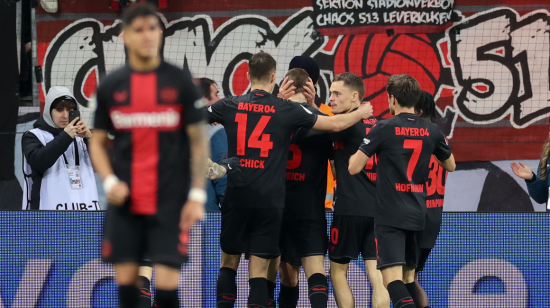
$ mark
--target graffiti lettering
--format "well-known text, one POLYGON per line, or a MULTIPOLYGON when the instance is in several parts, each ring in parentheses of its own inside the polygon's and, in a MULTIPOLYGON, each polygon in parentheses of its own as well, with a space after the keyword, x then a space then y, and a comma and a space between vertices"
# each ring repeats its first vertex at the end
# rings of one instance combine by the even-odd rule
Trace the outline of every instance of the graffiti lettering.
POLYGON ((453 102, 463 118, 470 123, 479 124, 488 124, 501 120, 510 114, 510 123, 517 128, 523 128, 538 120, 547 117, 550 112, 550 15, 547 11, 535 11, 522 17, 512 9, 505 8, 476 14, 454 25, 446 31, 446 40, 449 45, 448 53, 442 52, 445 58, 444 65, 450 67, 457 92, 453 102))

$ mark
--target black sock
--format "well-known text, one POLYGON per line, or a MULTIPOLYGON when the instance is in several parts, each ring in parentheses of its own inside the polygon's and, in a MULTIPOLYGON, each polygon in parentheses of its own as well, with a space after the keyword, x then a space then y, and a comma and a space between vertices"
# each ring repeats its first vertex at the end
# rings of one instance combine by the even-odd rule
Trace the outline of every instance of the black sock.
POLYGON ((288 287, 281 284, 280 287, 279 300, 278 298, 279 306, 281 308, 296 308, 298 302, 299 296, 299 287, 298 283, 295 287, 288 287))
POLYGON ((119 297, 119 308, 132 308, 136 307, 139 298, 139 294, 140 294, 139 290, 136 286, 132 285, 123 285, 118 287, 119 297))
POLYGON ((417 308, 413 300, 408 292, 406 287, 404 283, 400 280, 396 280, 389 283, 387 287, 394 308, 417 308))
POLYGON ((328 300, 328 281, 326 276, 320 273, 314 273, 308 280, 308 294, 311 305, 312 308, 326 308, 328 300))
POLYGON ((139 288, 140 293, 137 307, 140 308, 150 308, 151 306, 151 298, 150 285, 150 281, 147 277, 139 276, 138 279, 140 282, 141 287, 139 288))
POLYGON ((417 295, 416 286, 414 282, 412 283, 405 284, 405 288, 406 287, 408 292, 415 303, 419 302, 418 301, 418 297, 417 295))
POLYGON ((263 308, 267 307, 267 296, 268 298, 267 289, 267 279, 263 278, 253 278, 249 279, 249 283, 250 287, 248 301, 248 308, 263 308))
POLYGON ((217 284, 217 308, 233 308, 236 299, 237 293, 237 289, 235 279, 237 272, 230 268, 222 267, 219 274, 217 284))
POLYGON ((267 284, 268 302, 267 307, 270 308, 275 308, 276 306, 276 304, 274 298, 274 294, 276 285, 275 282, 269 281, 268 279, 267 284))
POLYGON ((158 290, 157 288, 155 296, 155 301, 159 308, 179 308, 178 290, 158 290))

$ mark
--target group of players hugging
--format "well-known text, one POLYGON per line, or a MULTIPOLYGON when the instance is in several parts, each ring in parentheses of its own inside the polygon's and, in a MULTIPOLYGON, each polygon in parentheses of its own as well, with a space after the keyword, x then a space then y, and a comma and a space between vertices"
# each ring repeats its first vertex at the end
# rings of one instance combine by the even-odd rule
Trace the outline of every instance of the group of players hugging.
POLYGON ((138 270, 141 260, 146 257, 154 264, 156 285, 155 306, 163 308, 179 307, 177 287, 181 264, 186 261, 190 227, 203 216, 205 202, 204 177, 209 165, 204 120, 223 125, 227 135, 229 157, 238 157, 237 166, 222 165, 228 174, 228 184, 221 208, 221 266, 217 282, 217 308, 234 307, 237 295, 236 274, 243 253, 249 260, 249 308, 276 307, 274 290, 278 271, 281 283, 278 303, 280 308, 297 307, 299 293, 298 273, 304 268, 311 308, 327 307, 329 286, 324 264, 327 248, 330 261, 330 278, 338 307, 347 308, 356 306, 347 279, 348 264, 362 255, 373 291, 372 307, 403 307, 429 307, 427 295, 418 283, 417 273, 423 269, 440 229, 446 175, 456 167, 448 140, 432 121, 435 113, 434 99, 409 75, 390 76, 386 89, 391 119, 376 119, 371 104, 363 101, 365 85, 360 77, 352 73, 336 74, 330 88, 331 117, 320 111, 315 85, 319 77, 319 68, 311 58, 300 56, 295 58, 276 95, 272 94, 277 81, 275 59, 261 50, 250 58, 247 76, 252 85, 246 95, 224 98, 206 108, 199 103, 200 96, 190 74, 163 61, 160 55, 162 31, 155 9, 145 4, 127 8, 123 15, 123 36, 129 62, 103 79, 98 88, 94 135, 90 143, 90 152, 96 169, 102 178, 110 204, 105 222, 102 255, 104 260, 115 264, 121 308, 137 308, 139 293, 138 270), (328 160, 337 181, 332 224, 328 233, 325 211, 328 160), (108 159, 107 133, 113 134, 114 161, 108 159))

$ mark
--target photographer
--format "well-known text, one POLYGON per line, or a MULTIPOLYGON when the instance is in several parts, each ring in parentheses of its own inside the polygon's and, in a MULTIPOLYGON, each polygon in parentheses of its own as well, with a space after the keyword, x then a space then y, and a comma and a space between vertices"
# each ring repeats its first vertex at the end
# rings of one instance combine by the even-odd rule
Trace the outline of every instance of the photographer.
POLYGON ((79 117, 70 120, 70 111, 78 111, 78 103, 68 88, 55 86, 48 91, 43 114, 33 125, 34 129, 27 132, 22 136, 23 164, 23 171, 25 178, 22 210, 101 210, 98 200, 98 194, 92 165, 88 151, 87 141, 92 135, 91 131, 79 117))

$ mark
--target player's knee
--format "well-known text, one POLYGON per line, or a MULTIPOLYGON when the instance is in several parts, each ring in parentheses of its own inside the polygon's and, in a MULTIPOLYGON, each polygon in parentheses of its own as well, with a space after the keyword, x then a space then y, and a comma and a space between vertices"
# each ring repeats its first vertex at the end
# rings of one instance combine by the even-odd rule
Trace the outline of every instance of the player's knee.
POLYGON ((295 287, 298 283, 298 274, 296 273, 288 273, 287 271, 287 274, 283 276, 282 274, 281 277, 281 284, 288 287, 295 287))
POLYGON ((405 284, 412 283, 415 281, 415 270, 407 266, 404 266, 403 269, 403 281, 405 284))
POLYGON ((220 267, 225 267, 230 268, 236 271, 237 271, 240 259, 240 255, 233 255, 227 254, 222 252, 221 265, 220 267))

